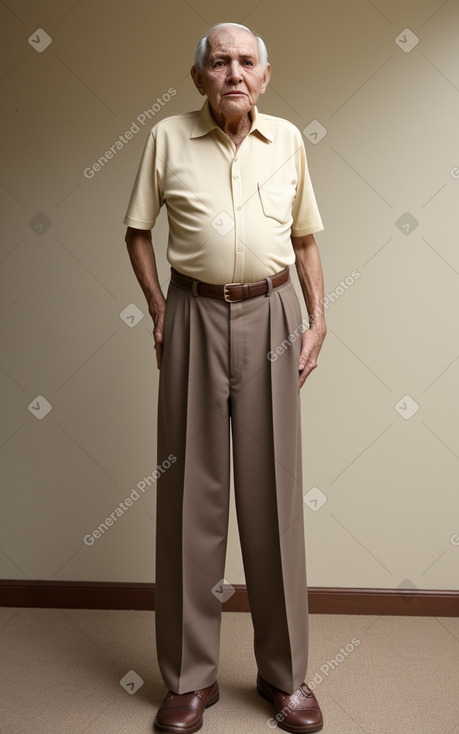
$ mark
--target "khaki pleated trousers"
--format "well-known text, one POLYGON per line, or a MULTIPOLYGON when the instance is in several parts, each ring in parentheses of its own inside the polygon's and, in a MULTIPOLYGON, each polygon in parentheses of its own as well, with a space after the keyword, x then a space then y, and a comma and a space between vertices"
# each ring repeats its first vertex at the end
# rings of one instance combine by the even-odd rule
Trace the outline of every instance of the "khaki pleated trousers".
POLYGON ((298 297, 290 280, 267 296, 256 297, 232 304, 217 299, 197 296, 171 283, 168 289, 158 407, 158 464, 171 455, 177 460, 161 475, 157 487, 156 585, 155 592, 157 653, 160 670, 166 687, 178 694, 207 687, 217 679, 222 601, 212 590, 224 577, 229 509, 230 466, 230 433, 232 438, 235 502, 243 562, 254 631, 254 652, 260 675, 273 685, 291 694, 305 680, 308 649, 308 616, 303 511, 298 359, 302 337, 287 339, 299 331, 302 318, 298 297), (282 355, 274 352, 283 343, 282 355))

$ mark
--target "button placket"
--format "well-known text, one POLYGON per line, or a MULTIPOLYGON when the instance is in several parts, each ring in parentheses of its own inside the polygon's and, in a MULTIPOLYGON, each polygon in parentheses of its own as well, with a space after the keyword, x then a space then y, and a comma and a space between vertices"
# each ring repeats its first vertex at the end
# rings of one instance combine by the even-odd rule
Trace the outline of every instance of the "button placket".
POLYGON ((244 228, 243 227, 243 212, 242 189, 240 173, 239 160, 237 154, 233 160, 231 173, 232 177, 232 188, 234 212, 234 219, 235 223, 234 238, 235 255, 234 260, 234 282, 242 282, 243 278, 244 264, 244 248, 242 242, 244 228))

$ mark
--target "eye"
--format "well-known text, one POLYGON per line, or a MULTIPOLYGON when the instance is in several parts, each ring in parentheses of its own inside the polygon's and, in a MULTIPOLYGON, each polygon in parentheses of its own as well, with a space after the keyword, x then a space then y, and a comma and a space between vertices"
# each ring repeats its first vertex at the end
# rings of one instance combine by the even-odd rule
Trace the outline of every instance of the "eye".
POLYGON ((218 60, 214 63, 214 67, 220 67, 224 65, 224 62, 222 60, 218 60))
POLYGON ((247 59, 243 61, 243 63, 244 65, 253 66, 253 62, 249 59, 247 59))

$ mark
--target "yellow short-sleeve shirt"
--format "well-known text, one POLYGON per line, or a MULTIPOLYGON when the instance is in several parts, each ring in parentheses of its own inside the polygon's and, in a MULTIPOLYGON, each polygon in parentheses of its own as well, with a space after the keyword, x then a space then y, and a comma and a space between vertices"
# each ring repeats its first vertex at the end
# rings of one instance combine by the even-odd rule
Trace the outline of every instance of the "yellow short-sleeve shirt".
POLYGON ((265 278, 294 263, 295 256, 290 237, 314 233, 323 229, 307 165, 304 144, 299 130, 287 120, 259 113, 256 107, 251 110, 252 122, 250 131, 237 150, 234 144, 216 123, 207 100, 200 110, 165 118, 153 127, 148 136, 124 221, 126 225, 140 229, 152 229, 162 205, 166 205, 169 227, 167 259, 175 269, 196 279, 212 283, 251 282, 265 278))

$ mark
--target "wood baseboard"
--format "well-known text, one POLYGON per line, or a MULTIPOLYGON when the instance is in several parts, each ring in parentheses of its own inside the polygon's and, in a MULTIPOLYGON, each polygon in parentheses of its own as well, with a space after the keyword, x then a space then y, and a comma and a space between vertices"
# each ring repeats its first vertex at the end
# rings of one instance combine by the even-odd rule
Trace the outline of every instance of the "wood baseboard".
MULTIPOLYGON (((36 580, 0 580, 0 606, 13 607, 155 610, 155 585, 151 583, 61 581, 36 580)), ((308 592, 310 613, 364 615, 436 616, 447 617, 459 617, 459 590, 386 589, 310 587, 308 592)), ((225 597, 234 589, 234 593, 222 605, 223 611, 250 612, 246 585, 225 586, 225 597)))

